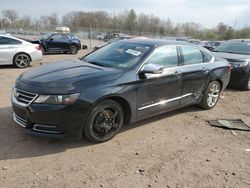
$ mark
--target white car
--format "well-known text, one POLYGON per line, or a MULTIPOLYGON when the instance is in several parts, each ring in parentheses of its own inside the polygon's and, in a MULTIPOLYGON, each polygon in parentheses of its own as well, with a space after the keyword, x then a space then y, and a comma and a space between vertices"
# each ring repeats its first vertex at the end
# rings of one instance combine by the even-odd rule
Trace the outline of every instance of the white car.
POLYGON ((6 35, 1 35, 0 33, 0 65, 6 65, 11 64, 19 68, 25 68, 29 66, 31 62, 35 61, 39 61, 42 60, 42 53, 41 48, 39 44, 33 44, 29 42, 10 36, 6 35))

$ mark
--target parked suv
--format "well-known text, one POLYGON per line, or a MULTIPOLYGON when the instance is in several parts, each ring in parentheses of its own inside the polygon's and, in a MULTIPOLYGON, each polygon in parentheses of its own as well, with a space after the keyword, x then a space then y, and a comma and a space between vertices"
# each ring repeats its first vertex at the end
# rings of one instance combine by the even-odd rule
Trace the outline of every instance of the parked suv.
POLYGON ((230 77, 230 64, 225 60, 216 57, 204 48, 174 41, 154 40, 138 40, 132 39, 118 41, 103 47, 91 53, 80 59, 47 64, 24 73, 17 78, 12 95, 13 117, 16 123, 23 127, 32 134, 58 136, 70 134, 80 138, 83 134, 90 140, 94 142, 104 142, 114 137, 123 125, 143 119, 161 113, 173 110, 190 105, 198 105, 204 109, 212 109, 218 101, 221 92, 227 87, 230 77))
POLYGON ((45 35, 41 38, 40 43, 41 44, 43 53, 66 53, 77 54, 77 53, 81 48, 81 42, 76 35, 72 34, 57 33, 55 34, 49 34, 45 35))

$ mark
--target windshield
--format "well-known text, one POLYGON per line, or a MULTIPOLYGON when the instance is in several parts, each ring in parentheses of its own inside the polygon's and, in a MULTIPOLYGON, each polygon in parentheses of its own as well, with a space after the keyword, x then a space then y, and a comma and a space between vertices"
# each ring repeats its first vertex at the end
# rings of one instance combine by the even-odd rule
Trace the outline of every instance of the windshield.
POLYGON ((232 53, 241 54, 250 55, 250 43, 246 42, 227 42, 222 44, 216 48, 215 49, 214 51, 219 52, 223 52, 232 53))
POLYGON ((88 55, 83 58, 84 61, 101 66, 109 67, 122 68, 129 68, 133 66, 138 64, 148 53, 152 48, 152 46, 141 44, 131 43, 120 41, 118 42, 112 43, 99 49, 88 55))

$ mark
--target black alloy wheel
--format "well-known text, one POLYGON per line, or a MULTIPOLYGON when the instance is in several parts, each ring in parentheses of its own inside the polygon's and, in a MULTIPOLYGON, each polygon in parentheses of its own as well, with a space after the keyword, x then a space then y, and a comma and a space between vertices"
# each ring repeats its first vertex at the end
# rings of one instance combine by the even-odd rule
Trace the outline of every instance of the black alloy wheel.
POLYGON ((115 136, 122 126, 124 117, 123 110, 120 104, 115 101, 111 100, 106 100, 96 105, 91 111, 86 121, 85 127, 84 130, 85 135, 90 141, 98 143, 107 141, 111 139, 115 136))

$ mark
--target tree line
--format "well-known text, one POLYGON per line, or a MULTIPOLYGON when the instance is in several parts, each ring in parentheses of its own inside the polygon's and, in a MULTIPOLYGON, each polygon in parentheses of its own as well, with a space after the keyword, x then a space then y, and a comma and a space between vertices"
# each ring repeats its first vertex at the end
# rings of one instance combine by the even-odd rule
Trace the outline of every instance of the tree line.
MULTIPOLYGON (((59 19, 56 13, 54 13, 48 16, 44 15, 37 19, 31 19, 31 17, 27 15, 19 16, 18 12, 14 10, 4 10, 1 12, 4 18, 6 18, 10 21, 4 24, 10 27, 31 28, 39 28, 50 29, 60 25, 63 26, 68 26, 72 31, 77 32, 81 30, 81 28, 91 28, 100 32, 123 32, 129 34, 144 35, 142 36, 152 35, 173 37, 182 36, 197 38, 205 40, 226 40, 234 38, 250 38, 250 28, 246 26, 247 27, 235 30, 233 27, 220 22, 215 28, 204 28, 201 24, 193 22, 179 23, 175 23, 169 19, 164 19, 152 14, 145 14, 143 13, 137 14, 134 9, 126 10, 116 13, 110 13, 103 11, 93 11, 89 12, 79 11, 73 11, 66 14, 59 19)), ((4 23, 5 19, 3 19, 4 23)))

